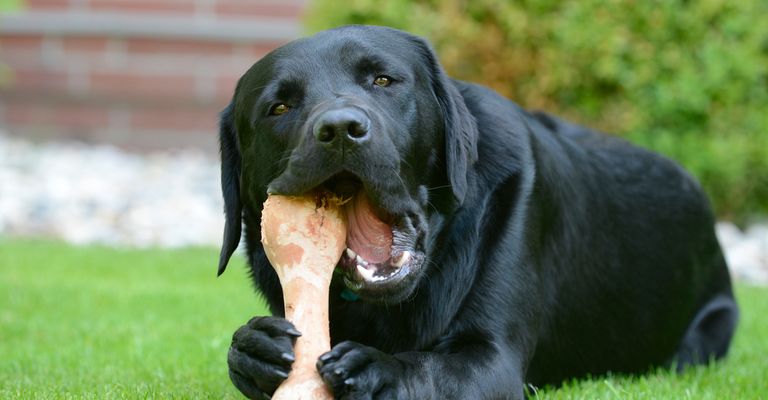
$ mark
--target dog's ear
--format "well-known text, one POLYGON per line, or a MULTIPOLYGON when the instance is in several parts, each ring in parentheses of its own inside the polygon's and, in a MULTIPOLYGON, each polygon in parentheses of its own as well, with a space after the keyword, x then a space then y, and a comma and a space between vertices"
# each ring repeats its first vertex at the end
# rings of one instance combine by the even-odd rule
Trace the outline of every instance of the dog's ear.
POLYGON ((476 120, 467 107, 462 95, 440 65, 434 52, 429 44, 421 38, 414 37, 427 61, 432 89, 441 109, 443 120, 445 136, 445 154, 448 177, 454 196, 459 203, 463 202, 468 188, 467 175, 470 167, 477 159, 477 146, 478 130, 476 120))
POLYGON ((241 157, 234 125, 233 108, 232 102, 220 113, 220 131, 219 135, 221 164, 221 185, 224 202, 225 220, 225 226, 218 268, 218 276, 224 272, 231 256, 238 246, 241 235, 242 213, 242 205, 240 195, 241 157))

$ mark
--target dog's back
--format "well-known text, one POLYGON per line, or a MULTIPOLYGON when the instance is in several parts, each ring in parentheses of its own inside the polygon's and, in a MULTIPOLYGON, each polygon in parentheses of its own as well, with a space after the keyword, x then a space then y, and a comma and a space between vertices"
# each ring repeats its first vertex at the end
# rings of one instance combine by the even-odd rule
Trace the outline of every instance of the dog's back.
POLYGON ((542 114, 528 115, 538 155, 539 194, 550 207, 544 213, 545 246, 543 267, 551 269, 547 276, 558 277, 546 295, 552 311, 543 326, 529 376, 532 382, 556 382, 569 377, 607 372, 642 372, 650 366, 676 362, 679 368, 725 356, 736 325, 738 310, 733 298, 728 270, 714 231, 714 219, 706 196, 699 185, 677 164, 661 156, 628 143, 542 114), (545 162, 550 157, 559 158, 558 162, 545 162))

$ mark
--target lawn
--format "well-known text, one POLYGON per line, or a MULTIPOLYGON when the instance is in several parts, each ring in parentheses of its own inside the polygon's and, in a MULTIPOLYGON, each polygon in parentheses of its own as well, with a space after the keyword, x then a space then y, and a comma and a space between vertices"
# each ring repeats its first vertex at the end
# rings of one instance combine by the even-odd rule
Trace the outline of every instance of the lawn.
MULTIPOLYGON (((215 249, 149 250, 119 250, 102 247, 73 247, 53 242, 0 239, 0 398, 95 398, 159 399, 172 398, 241 398, 227 378, 226 355, 231 333, 251 316, 265 313, 264 303, 254 295, 241 260, 236 260, 222 277, 215 278, 217 253, 215 249)), ((638 378, 604 377, 574 382, 560 389, 539 390, 538 397, 545 399, 573 398, 606 399, 628 399, 689 398, 693 399, 762 398, 768 390, 768 289, 740 285, 736 288, 742 308, 742 320, 731 355, 726 362, 692 370, 680 376, 663 370, 638 378)))

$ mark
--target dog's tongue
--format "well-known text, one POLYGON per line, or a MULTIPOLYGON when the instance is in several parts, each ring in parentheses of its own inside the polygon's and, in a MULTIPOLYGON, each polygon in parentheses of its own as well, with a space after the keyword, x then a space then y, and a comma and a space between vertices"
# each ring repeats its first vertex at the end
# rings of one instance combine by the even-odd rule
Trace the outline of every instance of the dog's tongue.
POLYGON ((392 240, 392 232, 390 226, 378 218, 374 212, 373 207, 364 193, 360 191, 352 200, 348 202, 345 208, 348 223, 347 232, 347 246, 369 263, 380 263, 390 259, 392 240))

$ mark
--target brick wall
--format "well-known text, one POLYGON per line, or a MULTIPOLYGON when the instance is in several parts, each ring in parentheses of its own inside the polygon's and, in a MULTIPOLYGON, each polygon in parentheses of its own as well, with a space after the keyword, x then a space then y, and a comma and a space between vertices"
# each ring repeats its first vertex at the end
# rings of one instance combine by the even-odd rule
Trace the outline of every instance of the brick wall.
POLYGON ((43 138, 73 138, 88 142, 106 142, 136 149, 164 147, 196 146, 211 150, 216 148, 216 115, 227 103, 238 77, 259 58, 273 48, 298 36, 301 31, 298 20, 304 4, 302 0, 27 0, 24 10, 0 15, 0 129, 12 134, 43 138))

